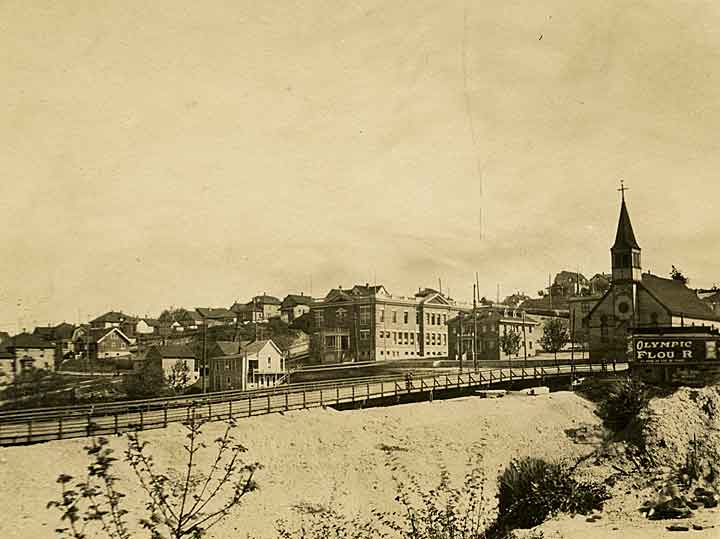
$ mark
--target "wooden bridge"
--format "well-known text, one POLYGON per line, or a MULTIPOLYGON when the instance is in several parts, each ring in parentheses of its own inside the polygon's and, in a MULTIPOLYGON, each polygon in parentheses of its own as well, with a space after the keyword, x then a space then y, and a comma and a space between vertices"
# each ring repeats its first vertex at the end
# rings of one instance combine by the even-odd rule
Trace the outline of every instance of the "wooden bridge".
POLYGON ((416 376, 410 383, 396 376, 289 385, 250 391, 231 391, 180 397, 15 411, 0 412, 0 445, 28 444, 58 439, 116 434, 132 431, 166 427, 169 423, 186 421, 192 412, 197 417, 210 420, 235 419, 278 412, 329 406, 343 407, 356 405, 391 404, 410 399, 441 397, 458 390, 502 386, 514 383, 546 382, 558 377, 585 376, 597 373, 627 370, 627 364, 588 364, 577 365, 567 364, 543 367, 482 369, 473 371, 416 376))

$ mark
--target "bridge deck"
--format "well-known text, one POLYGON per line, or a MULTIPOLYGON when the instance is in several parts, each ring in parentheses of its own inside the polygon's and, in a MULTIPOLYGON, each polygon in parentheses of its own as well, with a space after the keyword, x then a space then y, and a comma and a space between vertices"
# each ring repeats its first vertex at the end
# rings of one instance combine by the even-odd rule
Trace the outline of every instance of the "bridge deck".
POLYGON ((295 384, 245 392, 235 391, 215 393, 200 396, 171 398, 6 412, 0 412, 0 445, 26 444, 57 439, 115 434, 131 431, 165 427, 170 423, 186 421, 192 412, 197 417, 212 420, 249 417, 277 412, 361 402, 368 403, 379 399, 424 393, 437 393, 464 388, 497 386, 515 381, 536 380, 569 375, 605 372, 609 369, 620 371, 627 369, 627 364, 608 365, 604 364, 566 365, 549 367, 485 369, 454 374, 428 375, 414 378, 410 385, 398 378, 373 378, 305 384, 295 384))

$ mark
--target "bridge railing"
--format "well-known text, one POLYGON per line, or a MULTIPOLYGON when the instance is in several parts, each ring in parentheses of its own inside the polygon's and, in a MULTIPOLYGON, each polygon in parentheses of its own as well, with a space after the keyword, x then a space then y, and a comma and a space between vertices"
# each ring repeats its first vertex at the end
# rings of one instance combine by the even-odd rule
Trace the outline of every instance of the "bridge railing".
POLYGON ((389 397, 462 388, 487 386, 517 380, 541 379, 570 373, 595 372, 608 369, 605 365, 584 364, 547 367, 489 369, 452 374, 448 373, 420 376, 410 380, 382 377, 375 377, 343 381, 281 386, 280 388, 242 392, 230 392, 186 400, 164 399, 111 403, 95 407, 76 407, 8 412, 0 414, 0 445, 24 443, 103 434, 118 434, 128 431, 164 427, 171 423, 189 420, 191 414, 204 419, 238 418, 284 411, 343 404, 389 397))

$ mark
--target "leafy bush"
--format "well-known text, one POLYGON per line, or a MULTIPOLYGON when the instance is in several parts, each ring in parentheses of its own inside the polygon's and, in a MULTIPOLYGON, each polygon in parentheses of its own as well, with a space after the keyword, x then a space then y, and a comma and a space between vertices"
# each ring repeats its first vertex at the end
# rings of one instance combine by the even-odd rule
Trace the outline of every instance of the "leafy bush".
POLYGON ((564 462, 548 462, 541 459, 528 457, 512 461, 499 477, 498 507, 499 513, 498 520, 489 530, 488 537, 504 537, 508 530, 519 528, 531 528, 542 523, 550 516, 559 513, 585 514, 595 509, 601 508, 604 501, 610 497, 605 485, 579 482, 572 478, 572 469, 564 462))
POLYGON ((391 537, 401 539, 483 539, 485 523, 481 513, 483 498, 483 476, 478 465, 472 466, 461 487, 451 487, 449 473, 441 468, 439 481, 435 488, 427 489, 421 487, 415 476, 400 464, 394 452, 385 451, 388 456, 388 465, 391 469, 396 486, 395 501, 399 506, 397 511, 388 512, 372 509, 373 520, 349 519, 333 508, 304 503, 294 508, 304 516, 300 528, 291 528, 286 521, 279 521, 277 527, 278 535, 284 539, 296 538, 307 539, 375 539, 391 537))
POLYGON ((604 395, 599 404, 598 412, 606 427, 616 434, 624 433, 649 401, 651 394, 649 388, 641 381, 630 378, 626 378, 610 385, 604 395))

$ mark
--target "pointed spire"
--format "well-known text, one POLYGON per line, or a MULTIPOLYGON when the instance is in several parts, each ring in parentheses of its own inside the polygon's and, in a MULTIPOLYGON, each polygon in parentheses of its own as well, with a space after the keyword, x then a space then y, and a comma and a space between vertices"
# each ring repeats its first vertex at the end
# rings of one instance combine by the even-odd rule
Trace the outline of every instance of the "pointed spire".
POLYGON ((636 239, 634 233, 627 208, 624 196, 624 191, 627 190, 621 182, 621 187, 619 190, 622 194, 621 208, 617 231, 615 242, 612 248, 613 250, 622 249, 640 249, 636 239))

